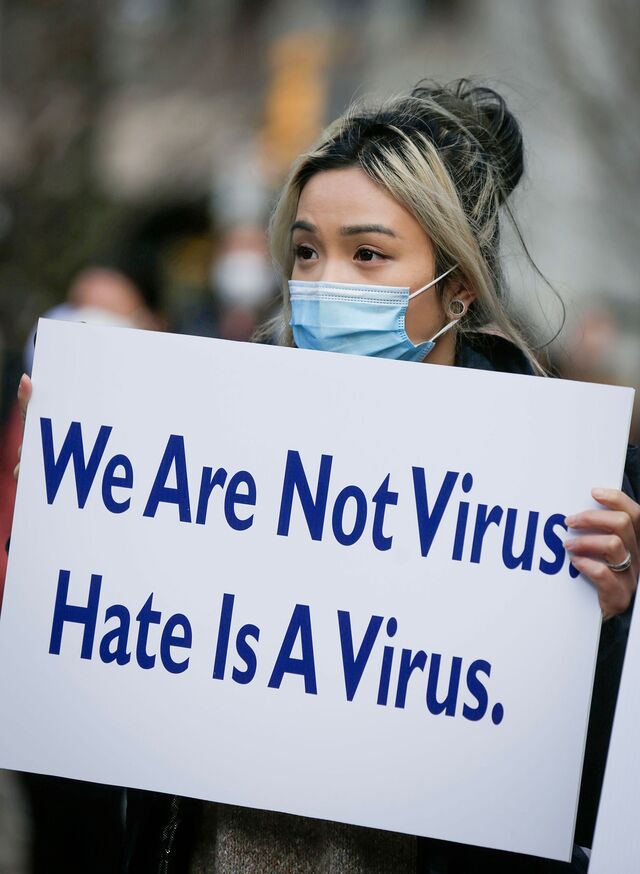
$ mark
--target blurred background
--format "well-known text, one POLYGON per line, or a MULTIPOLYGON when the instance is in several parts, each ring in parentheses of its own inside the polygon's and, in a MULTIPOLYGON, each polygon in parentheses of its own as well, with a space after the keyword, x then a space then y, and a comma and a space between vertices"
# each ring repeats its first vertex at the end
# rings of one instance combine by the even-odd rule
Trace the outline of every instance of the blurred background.
MULTIPOLYGON (((565 302, 566 322, 550 348, 557 369, 572 378, 637 386, 640 381, 640 212, 638 208, 640 165, 640 10, 634 0, 392 0, 21 0, 0 0, 0 409, 3 439, 0 448, 0 512, 5 530, 10 524, 13 467, 19 431, 14 402, 19 375, 30 367, 35 319, 55 307, 54 314, 242 340, 273 306, 276 283, 265 247, 264 226, 288 164, 353 97, 388 96, 426 76, 442 80, 474 75, 501 91, 522 123, 527 149, 527 178, 515 194, 513 206, 530 253, 565 302)), ((513 302, 548 342, 562 325, 562 306, 525 260, 519 243, 505 226, 504 251, 513 302)), ((25 871, 29 837, 23 788, 9 774, 0 774, 0 873, 25 871)))

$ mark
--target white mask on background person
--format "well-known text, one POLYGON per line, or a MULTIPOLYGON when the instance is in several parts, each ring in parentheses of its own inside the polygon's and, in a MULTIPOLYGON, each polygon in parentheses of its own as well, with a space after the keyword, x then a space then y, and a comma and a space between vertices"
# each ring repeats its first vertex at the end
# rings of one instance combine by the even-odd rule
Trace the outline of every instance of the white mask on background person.
MULTIPOLYGON (((41 317, 49 319, 76 322, 83 322, 92 325, 114 327, 137 327, 136 322, 125 315, 111 312, 107 310, 93 306, 75 306, 69 303, 62 303, 45 312, 41 317)), ((34 353, 34 340, 36 335, 37 323, 32 329, 25 344, 23 355, 23 363, 25 372, 30 375, 32 370, 34 353)))
POLYGON ((214 293, 223 305, 251 308, 257 308, 269 301, 277 285, 276 275, 268 258, 256 251, 238 249, 222 255, 216 260, 211 269, 211 285, 214 293))

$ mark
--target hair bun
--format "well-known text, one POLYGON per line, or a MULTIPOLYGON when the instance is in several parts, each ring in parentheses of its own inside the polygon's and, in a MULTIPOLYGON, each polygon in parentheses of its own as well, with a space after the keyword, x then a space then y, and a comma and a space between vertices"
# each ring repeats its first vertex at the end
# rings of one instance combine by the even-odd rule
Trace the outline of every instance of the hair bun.
POLYGON ((501 178, 501 186, 505 198, 514 190, 523 175, 524 169, 524 153, 522 133, 519 123, 508 108, 503 97, 494 90, 485 86, 474 86, 466 80, 461 80, 458 84, 458 96, 472 106, 480 123, 479 134, 484 128, 485 134, 483 145, 488 154, 494 159, 501 178))
POLYGON ((445 86, 429 83, 420 83, 411 93, 412 97, 438 104, 445 111, 450 123, 452 119, 458 122, 457 134, 468 140, 470 134, 477 149, 479 145, 485 159, 492 164, 499 177, 499 189, 503 201, 513 191, 524 173, 524 154, 522 134, 519 124, 508 108, 503 97, 494 90, 486 86, 476 85, 468 79, 461 79, 445 86))

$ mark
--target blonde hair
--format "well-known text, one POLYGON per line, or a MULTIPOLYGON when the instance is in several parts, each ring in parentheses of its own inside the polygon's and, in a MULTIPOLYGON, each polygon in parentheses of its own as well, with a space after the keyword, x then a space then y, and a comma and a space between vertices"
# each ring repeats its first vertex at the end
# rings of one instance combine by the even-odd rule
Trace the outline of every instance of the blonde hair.
POLYGON ((289 323, 290 307, 287 281, 292 273, 294 257, 291 242, 291 226, 295 220, 300 193, 310 177, 324 170, 357 165, 411 213, 430 237, 436 252, 436 276, 456 264, 456 269, 437 288, 441 295, 446 282, 457 278, 478 296, 456 329, 464 335, 493 334, 511 342, 527 357, 537 372, 545 373, 528 337, 504 305, 505 290, 499 255, 499 212, 523 173, 523 148, 520 127, 496 91, 461 80, 448 86, 419 85, 409 95, 394 98, 374 110, 356 104, 326 129, 312 149, 295 161, 272 215, 268 231, 273 259, 283 278, 283 305, 280 343, 294 345, 289 323))

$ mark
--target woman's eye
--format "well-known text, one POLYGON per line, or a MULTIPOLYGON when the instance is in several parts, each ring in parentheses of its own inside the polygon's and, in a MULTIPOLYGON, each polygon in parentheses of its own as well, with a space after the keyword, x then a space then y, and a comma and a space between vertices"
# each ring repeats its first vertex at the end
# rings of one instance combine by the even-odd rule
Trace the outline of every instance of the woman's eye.
POLYGON ((310 260, 314 258, 315 254, 314 250, 310 246, 300 244, 295 247, 295 257, 300 260, 310 260))
POLYGON ((355 257, 358 260, 369 262, 375 260, 381 260, 386 257, 377 252, 368 248, 361 248, 356 252, 355 257))

